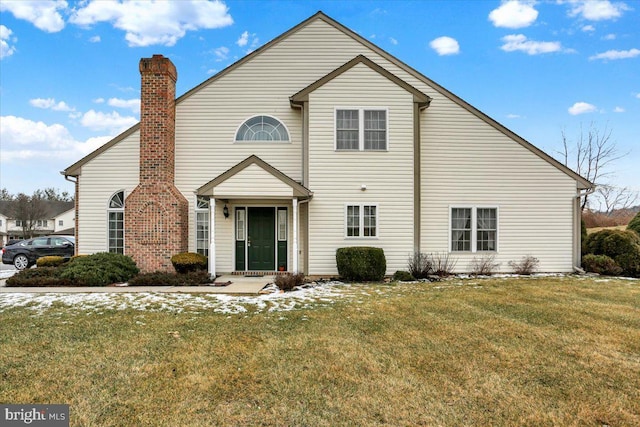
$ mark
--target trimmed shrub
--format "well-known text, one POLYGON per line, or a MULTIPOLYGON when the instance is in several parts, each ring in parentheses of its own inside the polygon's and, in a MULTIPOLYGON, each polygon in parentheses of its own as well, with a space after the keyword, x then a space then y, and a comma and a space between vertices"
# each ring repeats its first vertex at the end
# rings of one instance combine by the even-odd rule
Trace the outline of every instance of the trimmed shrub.
POLYGON ((433 268, 432 261, 431 257, 427 254, 423 253, 419 251, 415 251, 409 258, 407 263, 408 271, 411 276, 416 279, 426 279, 429 275, 433 273, 433 268))
POLYGON ((586 248, 585 244, 588 236, 588 234, 587 229, 584 218, 581 218, 581 251, 584 256, 586 248))
POLYGON ((182 274, 190 272, 195 271, 207 270, 208 265, 208 261, 207 257, 201 254, 197 253, 188 252, 184 252, 175 255, 171 257, 171 261, 176 271, 177 272, 182 274))
POLYGON ((622 268, 610 257, 605 255, 601 255, 587 254, 582 259, 582 265, 585 271, 590 272, 606 275, 612 275, 614 276, 619 274, 622 272, 622 268))
POLYGON ((174 273, 160 272, 156 272, 139 274, 128 281, 129 286, 190 286, 207 285, 213 282, 207 271, 195 271, 181 274, 174 273))
POLYGON ((499 267, 500 263, 495 263, 495 255, 491 254, 473 258, 470 264, 470 273, 475 276, 483 275, 484 276, 489 276, 493 274, 495 270, 499 267))
POLYGON ((57 267, 61 265, 66 261, 64 257, 58 256, 44 256, 46 257, 41 257, 37 259, 36 263, 37 267, 41 268, 42 267, 57 267))
POLYGON ((417 279, 409 272, 407 271, 399 270, 394 273, 393 277, 393 281, 413 281, 417 279))
POLYGON ((386 271, 386 260, 383 249, 371 247, 347 247, 337 249, 336 254, 336 260, 338 272, 343 279, 349 281, 379 281, 383 279, 386 271))
POLYGON ((294 289, 294 288, 303 284, 305 276, 301 273, 296 274, 288 274, 276 275, 274 282, 279 289, 283 291, 290 291, 294 289))
POLYGON ((627 226, 627 230, 630 230, 635 232, 636 234, 640 236, 640 212, 638 212, 628 224, 627 226))
POLYGON ((635 277, 640 277, 640 246, 636 246, 636 249, 630 252, 622 254, 615 258, 615 260, 622 269, 622 274, 626 276, 635 277))
POLYGON ((51 287, 74 286, 73 282, 67 279, 60 277, 60 268, 52 267, 42 267, 34 269, 26 269, 21 271, 6 280, 6 287, 51 287))
POLYGON ((513 269, 515 274, 522 275, 530 275, 536 271, 539 264, 539 260, 535 257, 529 255, 524 257, 518 262, 513 261, 509 261, 509 266, 513 269))
POLYGON ((121 254, 103 252, 76 258, 73 260, 62 270, 61 277, 73 281, 76 286, 103 286, 115 283, 126 282, 140 272, 139 271, 134 261, 129 257, 121 254))
POLYGON ((585 242, 586 253, 590 253, 598 255, 604 254, 614 258, 616 256, 626 252, 631 248, 633 244, 640 245, 640 238, 635 232, 627 230, 623 230, 605 229, 589 235, 585 242))

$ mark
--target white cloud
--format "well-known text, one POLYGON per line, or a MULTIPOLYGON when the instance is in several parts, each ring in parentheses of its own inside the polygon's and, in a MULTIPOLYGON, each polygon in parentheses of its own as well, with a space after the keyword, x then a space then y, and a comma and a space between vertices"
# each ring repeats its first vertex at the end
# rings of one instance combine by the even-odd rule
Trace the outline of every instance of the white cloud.
POLYGON ((453 55, 458 54, 460 50, 459 43, 454 38, 443 36, 435 39, 430 42, 430 47, 436 51, 440 56, 447 55, 453 55))
POLYGON ((110 98, 107 102, 108 105, 118 108, 124 108, 129 109, 135 113, 140 113, 140 99, 128 99, 128 100, 116 98, 110 98))
POLYGON ((7 27, 3 25, 0 25, 0 59, 10 56, 16 51, 15 46, 10 45, 10 43, 14 43, 17 39, 14 37, 12 37, 13 32, 7 27))
POLYGON ((99 43, 101 41, 101 37, 97 35, 92 37, 88 40, 92 43, 99 43))
POLYGON ((91 0, 73 14, 69 22, 82 26, 89 26, 102 22, 110 22, 115 28, 125 31, 125 38, 130 46, 142 46, 159 45, 172 46, 189 31, 220 28, 231 25, 233 21, 226 5, 219 1, 199 1, 195 0, 173 1, 143 1, 137 0, 124 2, 91 0))
POLYGON ((136 124, 138 121, 135 117, 129 116, 120 116, 120 114, 116 112, 108 113, 97 112, 92 109, 85 113, 80 120, 81 125, 90 129, 97 131, 104 131, 106 130, 113 134, 116 134, 121 132, 136 124))
POLYGON ((398 43, 397 39, 396 39, 392 37, 390 37, 389 40, 391 44, 395 45, 399 44, 398 43))
POLYGON ((528 40, 527 37, 521 34, 515 34, 511 35, 507 35, 501 39, 504 43, 501 47, 501 49, 508 52, 515 51, 521 51, 530 55, 534 55, 561 51, 563 50, 560 42, 544 42, 528 40))
POLYGON ((30 99, 29 104, 37 108, 46 109, 50 109, 56 111, 62 111, 66 112, 75 111, 75 109, 67 105, 64 101, 56 102, 54 98, 45 98, 47 99, 40 98, 30 99))
POLYGON ((241 47, 247 45, 249 37, 249 35, 248 31, 244 31, 236 42, 237 45, 241 47))
POLYGON ((596 106, 593 105, 585 102, 576 102, 575 104, 568 109, 569 114, 573 115, 577 115, 596 111, 596 106))
POLYGON ((609 20, 619 18, 626 11, 631 9, 624 3, 620 2, 612 2, 608 0, 569 0, 571 8, 568 15, 572 17, 578 16, 591 21, 609 20))
POLYGON ((89 153, 97 148, 112 138, 112 136, 93 137, 84 142, 77 141, 63 125, 59 124, 48 125, 40 121, 36 122, 31 120, 13 116, 1 116, 0 121, 0 137, 3 142, 3 151, 0 159, 1 163, 11 163, 16 160, 37 158, 44 159, 49 158, 62 159, 67 162, 89 153))
POLYGON ((616 106, 613 111, 616 113, 621 113, 625 112, 625 109, 622 107, 616 106))
POLYGON ((529 27, 538 18, 538 11, 534 9, 535 1, 517 0, 510 0, 508 1, 503 1, 499 7, 491 11, 488 19, 492 21, 494 26, 514 29, 517 28, 529 27))
POLYGON ((220 70, 216 69, 208 69, 206 73, 208 74, 206 75, 210 75, 215 74, 220 70))
POLYGON ((595 31, 595 27, 592 25, 585 25, 580 29, 584 32, 591 32, 595 31))
POLYGON ((13 14, 16 18, 28 21, 41 30, 52 33, 60 31, 64 28, 65 24, 59 10, 65 11, 68 5, 66 1, 62 0, 44 0, 40 1, 4 1, 0 2, 0 11, 7 11, 13 14))
POLYGON ((610 34, 608 34, 603 37, 603 40, 614 40, 616 39, 616 35, 612 33, 610 34))
POLYGON ((218 48, 217 48, 212 51, 216 57, 216 61, 220 62, 221 61, 226 60, 228 57, 229 50, 227 47, 223 46, 218 48))
POLYGON ((521 118, 521 116, 517 114, 507 114, 507 118, 512 119, 516 119, 521 118))
POLYGON ((596 60, 600 59, 605 60, 612 60, 633 58, 640 55, 640 49, 633 49, 627 50, 611 50, 591 56, 588 60, 596 60))
POLYGON ((94 103, 101 104, 105 102, 104 98, 97 98, 93 100, 94 103))
POLYGON ((636 93, 636 98, 640 99, 640 93, 638 93, 637 95, 636 93))

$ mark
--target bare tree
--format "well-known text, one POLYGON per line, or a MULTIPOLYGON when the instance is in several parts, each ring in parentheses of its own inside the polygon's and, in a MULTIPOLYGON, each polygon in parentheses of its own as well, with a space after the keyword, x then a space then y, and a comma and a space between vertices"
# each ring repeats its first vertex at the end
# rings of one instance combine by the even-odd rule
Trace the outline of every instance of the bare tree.
MULTIPOLYGON (((562 156, 565 165, 573 170, 580 175, 598 186, 606 185, 605 179, 611 177, 614 171, 610 169, 611 164, 617 160, 627 155, 628 153, 619 153, 615 141, 611 139, 612 130, 607 125, 601 130, 596 127, 592 121, 586 133, 581 125, 579 137, 574 141, 570 141, 563 129, 562 134, 563 151, 558 153, 562 156)), ((589 196, 585 195, 580 208, 583 210, 588 206, 588 200, 589 196)))
POLYGON ((618 187, 605 184, 599 186, 597 191, 599 196, 599 211, 604 212, 607 216, 611 216, 616 210, 621 210, 630 208, 636 205, 640 197, 639 193, 627 187, 618 187))
POLYGON ((5 201, 10 201, 14 199, 14 197, 6 188, 2 188, 1 190, 0 188, 0 200, 5 201))
POLYGON ((44 198, 36 193, 32 196, 21 193, 14 198, 10 214, 16 221, 20 221, 23 237, 28 238, 33 237, 37 225, 37 221, 47 217, 47 205, 44 198))

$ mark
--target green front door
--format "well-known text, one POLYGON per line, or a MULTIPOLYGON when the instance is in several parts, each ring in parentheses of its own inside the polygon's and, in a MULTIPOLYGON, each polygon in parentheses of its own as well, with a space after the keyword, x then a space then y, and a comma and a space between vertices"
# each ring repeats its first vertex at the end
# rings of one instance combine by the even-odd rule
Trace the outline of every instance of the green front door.
POLYGON ((271 271, 275 270, 275 209, 271 207, 248 207, 248 228, 247 243, 248 269, 255 271, 271 271))

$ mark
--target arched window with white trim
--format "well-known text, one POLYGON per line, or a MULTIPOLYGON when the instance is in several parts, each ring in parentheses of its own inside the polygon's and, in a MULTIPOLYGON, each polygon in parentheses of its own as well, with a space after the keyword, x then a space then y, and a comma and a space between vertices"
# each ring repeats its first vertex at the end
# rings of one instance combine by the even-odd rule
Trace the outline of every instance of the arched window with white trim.
POLYGON ((124 254, 124 195, 124 191, 119 191, 112 196, 109 202, 108 209, 108 252, 124 254))
POLYGON ((236 133, 235 141, 240 142, 289 142, 289 133, 285 125, 277 119, 273 117, 265 115, 260 115, 249 118, 241 125, 236 133))

